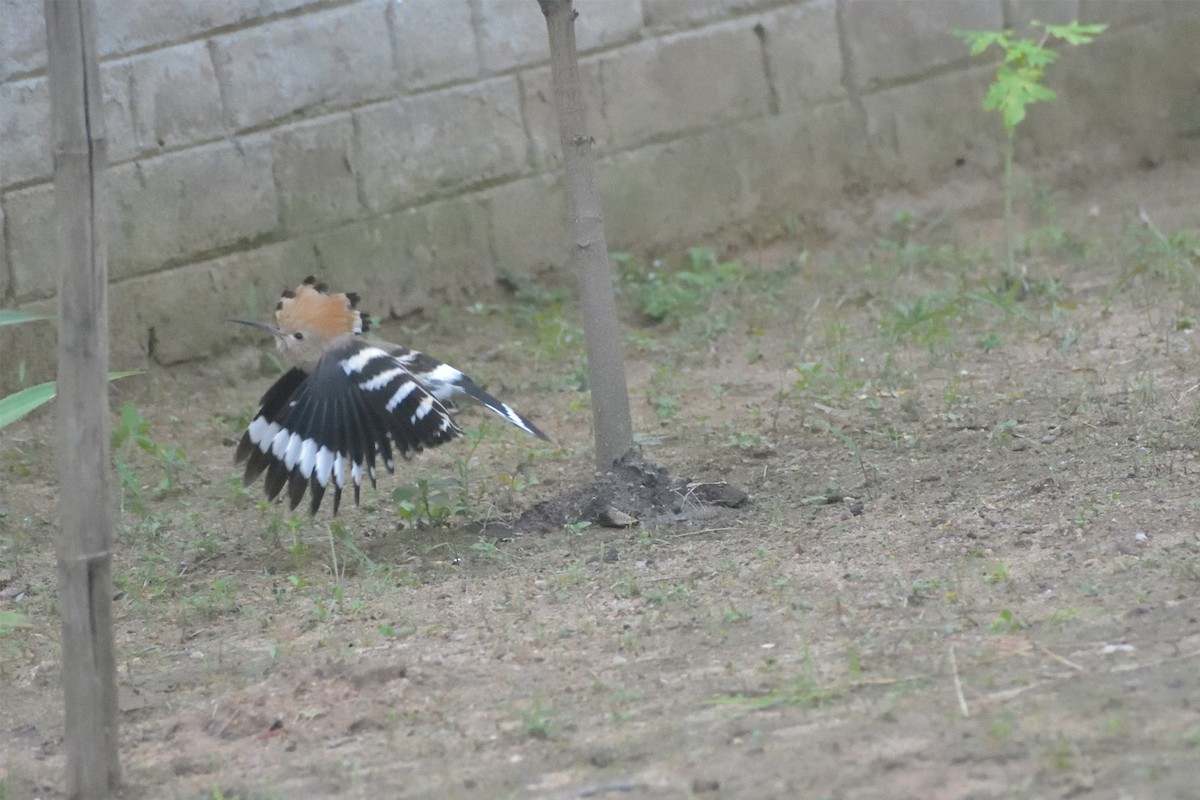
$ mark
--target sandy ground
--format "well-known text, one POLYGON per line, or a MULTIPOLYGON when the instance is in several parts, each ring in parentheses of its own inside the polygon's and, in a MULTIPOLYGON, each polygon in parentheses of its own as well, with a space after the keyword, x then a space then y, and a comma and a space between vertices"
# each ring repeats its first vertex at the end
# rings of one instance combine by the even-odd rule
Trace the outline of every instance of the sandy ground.
MULTIPOLYGON (((638 316, 628 284, 629 368, 641 455, 684 482, 674 503, 655 505, 634 491, 617 499, 641 523, 625 530, 578 524, 594 476, 577 320, 552 291, 497 292, 472 306, 385 324, 385 331, 465 368, 553 433, 554 448, 472 413, 462 419, 477 438, 422 455, 336 518, 293 516, 240 485, 231 449, 275 367, 255 351, 165 370, 114 387, 114 409, 130 400, 147 422, 145 449, 126 443, 114 451, 126 471, 115 564, 122 756, 128 798, 1005 798, 1196 798, 1200 789, 1200 376, 1195 349, 1200 161, 1024 197, 1026 287, 1006 293, 989 247, 1001 238, 992 210, 958 215, 948 192, 890 197, 845 213, 835 233, 765 237, 771 243, 732 251, 740 275, 662 325, 638 316), (688 494, 687 481, 729 481, 753 499, 741 508, 704 505, 688 494), (391 490, 424 482, 432 502, 399 514, 391 490), (1162 241, 1136 218, 1139 203, 1166 238, 1162 241)), ((0 798, 61 797, 63 759, 50 418, 43 414, 4 432, 0 447, 0 610, 24 613, 31 626, 0 634, 0 798)))

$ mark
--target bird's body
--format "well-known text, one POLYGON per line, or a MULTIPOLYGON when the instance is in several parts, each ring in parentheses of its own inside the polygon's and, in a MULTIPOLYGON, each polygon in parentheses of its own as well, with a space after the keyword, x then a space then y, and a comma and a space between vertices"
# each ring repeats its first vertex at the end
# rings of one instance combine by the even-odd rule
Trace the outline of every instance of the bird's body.
POLYGON ((367 340, 360 335, 370 327, 366 315, 356 309, 359 298, 353 294, 327 294, 327 287, 308 277, 294 292, 285 292, 276 308, 277 325, 237 320, 272 332, 279 350, 292 367, 263 396, 260 408, 238 444, 236 462, 246 461, 245 480, 249 486, 265 471, 265 491, 272 500, 287 486, 290 505, 294 510, 307 490, 311 490, 310 512, 316 514, 326 489, 333 487, 335 515, 347 480, 352 483, 357 504, 364 474, 374 486, 377 455, 389 473, 394 471, 393 448, 403 456, 450 441, 461 434, 448 409, 462 396, 472 398, 508 422, 537 437, 549 440, 533 423, 477 386, 469 377, 453 367, 407 347, 367 340))

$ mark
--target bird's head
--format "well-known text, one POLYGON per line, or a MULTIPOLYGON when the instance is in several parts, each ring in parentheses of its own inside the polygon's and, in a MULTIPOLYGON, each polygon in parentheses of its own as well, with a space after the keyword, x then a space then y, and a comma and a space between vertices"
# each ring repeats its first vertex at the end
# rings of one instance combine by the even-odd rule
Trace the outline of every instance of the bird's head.
POLYGON ((328 294, 328 285, 309 276, 293 291, 284 291, 275 309, 276 325, 241 319, 231 320, 268 331, 274 336, 277 348, 288 362, 309 372, 313 371, 319 359, 335 341, 344 337, 358 335, 368 330, 370 325, 368 315, 356 308, 360 298, 356 293, 328 294))

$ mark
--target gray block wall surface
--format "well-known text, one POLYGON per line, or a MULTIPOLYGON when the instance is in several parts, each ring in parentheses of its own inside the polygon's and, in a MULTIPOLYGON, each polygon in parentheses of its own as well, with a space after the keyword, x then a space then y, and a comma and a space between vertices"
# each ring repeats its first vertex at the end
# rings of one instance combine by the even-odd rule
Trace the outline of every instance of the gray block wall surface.
MULTIPOLYGON (((506 275, 532 276, 567 263, 568 242, 544 20, 535 0, 177 0, 167 9, 154 0, 98 0, 108 156, 107 201, 114 369, 172 363, 212 355, 253 334, 223 323, 257 297, 265 315, 275 294, 313 272, 370 298, 371 312, 396 315, 451 300, 506 275)), ((1160 160, 1200 129, 1200 62, 1192 56, 1200 30, 1200 3, 1189 0, 576 0, 581 69, 609 235, 613 248, 653 252, 688 245, 773 215, 805 216, 838 205, 849 192, 945 182, 964 161, 987 172, 998 163, 999 121, 978 108, 995 63, 973 58, 949 28, 1024 27, 1030 20, 1108 22, 1112 29, 1088 48, 1067 48, 1048 78, 1062 100, 1033 108, 1019 142, 1019 159, 1085 150, 1125 161, 1160 160)), ((0 0, 0 306, 52 311, 57 282, 43 0, 0 0)), ((19 363, 33 376, 48 370, 47 330, 0 328, 0 386, 10 386, 19 363)))

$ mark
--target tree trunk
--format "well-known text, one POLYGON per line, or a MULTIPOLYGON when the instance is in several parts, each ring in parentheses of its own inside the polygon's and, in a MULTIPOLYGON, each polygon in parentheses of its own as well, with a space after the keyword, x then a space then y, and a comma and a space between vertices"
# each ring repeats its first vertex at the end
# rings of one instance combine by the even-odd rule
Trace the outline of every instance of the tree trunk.
POLYGON ((60 532, 58 556, 59 606, 61 620, 68 797, 89 800, 109 797, 120 781, 117 726, 117 695, 111 609, 111 525, 109 499, 109 449, 107 277, 106 254, 102 239, 106 149, 96 43, 96 11, 94 0, 45 0, 55 167, 55 205, 61 273, 59 287, 57 405, 57 451, 60 491, 60 532))
POLYGON ((583 314, 597 466, 605 471, 632 447, 632 428, 623 358, 623 346, 613 290, 613 274, 606 242, 601 209, 595 185, 591 149, 594 142, 587 132, 586 114, 579 79, 574 28, 575 13, 571 0, 538 0, 547 21, 551 59, 551 72, 565 166, 565 184, 573 235, 572 266, 577 276, 583 314))

